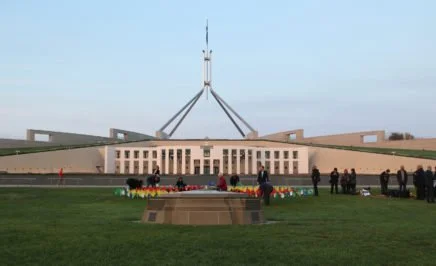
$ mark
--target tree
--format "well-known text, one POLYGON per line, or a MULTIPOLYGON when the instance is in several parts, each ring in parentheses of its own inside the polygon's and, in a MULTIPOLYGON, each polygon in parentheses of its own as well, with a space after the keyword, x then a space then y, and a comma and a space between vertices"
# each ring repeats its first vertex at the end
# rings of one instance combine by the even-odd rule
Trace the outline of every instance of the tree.
POLYGON ((399 140, 411 140, 416 138, 410 133, 406 132, 407 133, 393 132, 389 137, 388 139, 392 141, 399 140))

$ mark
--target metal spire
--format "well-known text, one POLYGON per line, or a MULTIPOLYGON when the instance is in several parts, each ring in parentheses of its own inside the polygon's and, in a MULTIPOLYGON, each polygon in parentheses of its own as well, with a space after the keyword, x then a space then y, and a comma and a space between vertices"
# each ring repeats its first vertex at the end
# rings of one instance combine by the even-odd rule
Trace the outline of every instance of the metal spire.
POLYGON ((208 99, 208 95, 209 91, 239 132, 243 138, 257 138, 257 133, 235 110, 231 108, 229 104, 224 101, 212 87, 212 50, 209 50, 208 45, 209 38, 208 37, 208 19, 206 19, 206 34, 205 38, 206 42, 206 50, 203 50, 203 88, 168 121, 160 130, 156 132, 156 137, 161 138, 170 138, 174 133, 180 125, 197 102, 201 96, 206 90, 206 99, 208 99), (168 125, 172 123, 183 111, 184 113, 174 128, 169 134, 165 133, 164 131, 168 125), (248 134, 245 134, 236 122, 230 113, 233 113, 245 126, 251 130, 248 134))

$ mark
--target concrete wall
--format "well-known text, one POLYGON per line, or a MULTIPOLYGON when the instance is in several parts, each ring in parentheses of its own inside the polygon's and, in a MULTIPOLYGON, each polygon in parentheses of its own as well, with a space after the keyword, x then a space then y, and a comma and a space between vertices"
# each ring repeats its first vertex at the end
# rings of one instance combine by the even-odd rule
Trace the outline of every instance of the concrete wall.
POLYGON ((436 150, 436 138, 419 139, 398 141, 388 141, 385 136, 385 131, 381 130, 349 133, 314 137, 304 137, 304 130, 300 129, 295 130, 285 131, 267 135, 261 137, 261 139, 286 142, 305 143, 332 145, 344 146, 367 147, 390 148, 406 149, 429 150, 436 150), (364 143, 364 136, 373 136, 373 135, 377 136, 377 141, 364 143), (290 134, 295 134, 297 138, 290 140, 290 134))
POLYGON ((406 140, 390 141, 386 141, 382 143, 367 143, 362 146, 364 147, 369 147, 390 148, 406 149, 421 150, 432 150, 436 151, 436 138, 430 138, 426 139, 422 139, 406 140))
POLYGON ((286 142, 290 141, 290 137, 291 135, 295 135, 295 137, 294 141, 298 142, 303 141, 304 137, 304 130, 302 129, 295 129, 297 130, 293 130, 275 133, 267 135, 261 137, 261 139, 271 140, 278 141, 286 142))
POLYGON ((97 166, 104 167, 104 148, 90 147, 92 148, 86 148, 37 153, 18 155, 0 157, 0 171, 5 171, 9 173, 57 173, 60 168, 64 168, 64 172, 85 173, 99 173, 97 166))
POLYGON ((81 134, 61 132, 41 130, 27 129, 27 141, 35 141, 35 134, 49 135, 49 142, 60 144, 67 144, 71 145, 76 144, 83 144, 101 142, 105 142, 112 141, 113 139, 105 137, 96 136, 81 134))
POLYGON ((385 131, 367 131, 365 132, 360 132, 341 134, 322 136, 305 138, 301 141, 305 143, 322 144, 336 145, 353 146, 359 146, 364 144, 364 136, 370 136, 374 135, 378 137, 376 143, 383 143, 385 140, 385 131))
POLYGON ((385 155, 370 153, 351 151, 323 148, 311 147, 309 150, 309 165, 311 168, 314 164, 319 168, 322 173, 328 173, 332 171, 335 166, 341 172, 345 169, 355 168, 358 173, 367 174, 378 174, 387 169, 397 172, 401 165, 405 166, 406 170, 412 172, 416 170, 416 166, 420 164, 426 167, 429 166, 436 166, 436 160, 412 158, 389 155, 385 155))
MULTIPOLYGON (((97 166, 104 167, 104 163, 105 151, 104 147, 91 147, 87 148, 28 154, 0 157, 0 171, 6 171, 12 173, 25 173, 29 172, 40 173, 44 173, 57 172, 60 167, 64 168, 66 172, 93 173, 99 172, 97 166)), ((345 168, 349 169, 354 167, 360 174, 378 174, 387 168, 394 170, 398 169, 400 165, 405 165, 408 171, 414 171, 417 164, 436 166, 436 160, 420 159, 388 155, 375 154, 360 152, 340 150, 324 148, 309 147, 309 168, 316 164, 324 174, 331 171, 333 167, 337 167, 341 172, 345 168)), ((192 140, 154 140, 141 142, 114 145, 113 147, 142 147, 179 146, 192 146, 209 144, 209 145, 261 147, 265 148, 270 147, 301 147, 301 145, 255 140, 244 140, 236 141, 226 140, 218 141, 192 140)))
POLYGON ((119 138, 118 137, 118 134, 122 134, 123 136, 123 138, 122 139, 126 141, 131 141, 147 139, 154 139, 154 137, 152 136, 139 133, 125 130, 120 129, 110 128, 110 138, 115 139, 119 138))

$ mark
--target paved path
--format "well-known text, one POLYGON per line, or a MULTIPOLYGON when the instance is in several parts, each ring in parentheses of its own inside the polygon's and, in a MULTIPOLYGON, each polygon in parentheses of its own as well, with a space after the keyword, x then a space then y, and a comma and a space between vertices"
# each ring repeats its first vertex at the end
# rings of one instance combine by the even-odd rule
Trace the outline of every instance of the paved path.
MULTIPOLYGON (((64 178, 66 186, 77 187, 114 187, 125 186, 127 178, 140 178, 145 181, 145 176, 140 176, 102 175, 70 175, 66 174, 64 178)), ((30 175, 4 174, 0 176, 0 187, 9 187, 26 186, 31 187, 42 186, 44 187, 57 186, 59 179, 57 175, 30 175)), ((311 179, 307 176, 272 176, 271 180, 274 185, 303 186, 311 186, 311 179)), ((187 184, 204 185, 208 184, 210 182, 216 182, 217 180, 216 176, 184 176, 184 179, 187 184)), ((379 176, 358 176, 357 181, 357 186, 379 186, 379 176)), ((161 179, 161 185, 172 185, 176 183, 177 176, 163 176, 161 179)), ((244 185, 256 185, 256 177, 241 176, 240 179, 244 185)), ((321 180, 320 187, 325 187, 329 186, 329 177, 322 175, 321 180)), ((397 184, 395 176, 390 178, 390 187, 397 188, 397 184)), ((412 185, 411 179, 408 185, 412 185)), ((228 176, 226 181, 229 183, 228 176)))

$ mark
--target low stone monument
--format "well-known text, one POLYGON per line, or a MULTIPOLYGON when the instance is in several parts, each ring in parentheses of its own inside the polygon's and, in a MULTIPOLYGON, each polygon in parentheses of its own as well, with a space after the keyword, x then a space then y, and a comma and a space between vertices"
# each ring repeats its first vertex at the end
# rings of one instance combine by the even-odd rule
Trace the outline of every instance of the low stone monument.
POLYGON ((143 223, 171 224, 186 225, 217 225, 240 224, 257 224, 265 222, 264 216, 260 200, 256 198, 251 198, 245 193, 210 191, 195 190, 197 191, 178 192, 164 195, 159 198, 149 200, 142 218, 143 223))

